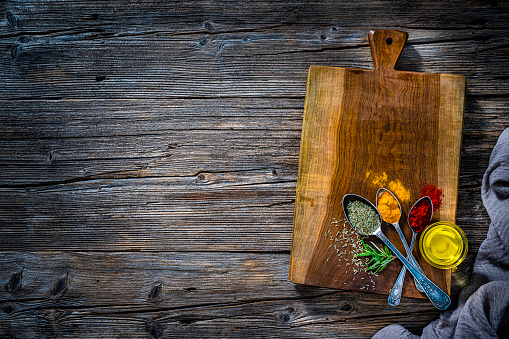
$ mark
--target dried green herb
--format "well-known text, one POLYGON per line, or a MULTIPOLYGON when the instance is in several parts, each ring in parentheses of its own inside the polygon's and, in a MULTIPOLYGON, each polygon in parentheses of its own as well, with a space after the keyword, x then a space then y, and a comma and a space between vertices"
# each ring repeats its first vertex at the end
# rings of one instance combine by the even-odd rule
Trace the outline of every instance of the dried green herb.
POLYGON ((360 233, 365 235, 369 235, 373 233, 380 225, 380 219, 378 215, 373 208, 366 204, 358 200, 354 200, 349 202, 347 206, 348 219, 351 224, 356 231, 360 233))
POLYGON ((371 259, 364 264, 366 271, 371 270, 378 273, 386 267, 390 262, 396 258, 388 247, 384 245, 382 250, 376 245, 372 242, 373 247, 361 240, 363 245, 365 249, 365 252, 357 254, 353 257, 367 257, 371 256, 371 259))

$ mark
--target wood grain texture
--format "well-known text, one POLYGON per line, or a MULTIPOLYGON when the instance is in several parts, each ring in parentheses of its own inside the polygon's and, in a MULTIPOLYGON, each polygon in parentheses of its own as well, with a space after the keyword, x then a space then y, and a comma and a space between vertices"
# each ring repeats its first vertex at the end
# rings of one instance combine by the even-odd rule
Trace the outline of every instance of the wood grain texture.
POLYGON ((337 157, 338 151, 337 137, 339 120, 336 113, 341 111, 342 100, 344 96, 344 77, 345 69, 339 68, 329 68, 310 66, 307 85, 308 91, 306 98, 301 139, 298 184, 294 220, 294 227, 292 241, 292 264, 289 275, 292 281, 299 283, 307 283, 307 273, 315 267, 310 267, 314 249, 319 239, 317 235, 323 233, 323 225, 332 221, 327 213, 320 212, 329 210, 331 195, 335 188, 330 180, 334 175, 337 169, 337 157), (327 85, 323 87, 319 86, 322 82, 327 85), (319 212, 311 213, 310 210, 319 212))
POLYGON ((439 79, 440 85, 439 92, 440 102, 438 111, 439 123, 437 136, 439 145, 437 159, 437 184, 442 190, 444 198, 443 202, 447 208, 441 208, 438 214, 441 220, 449 221, 455 223, 458 203, 458 194, 461 151, 465 105, 465 78, 456 76, 441 74, 439 79))
POLYGON ((226 336, 266 338, 278 335, 292 337, 311 337, 320 331, 331 337, 335 333, 341 338, 363 337, 396 319, 412 329, 418 329, 418 323, 432 320, 439 313, 423 300, 406 299, 395 313, 382 296, 294 285, 287 278, 289 256, 285 254, 235 253, 175 253, 41 252, 35 253, 1 252, 0 284, 7 285, 14 275, 18 276, 15 289, 0 289, 0 336, 5 337, 37 337, 44 336, 69 338, 92 336, 150 337, 161 330, 163 337, 178 338, 184 336, 195 337, 226 336), (351 332, 368 314, 372 318, 361 328, 351 332), (238 328, 234 333, 227 333, 233 328, 238 328))
POLYGON ((212 5, 205 0, 190 5, 183 3, 162 4, 146 1, 141 4, 112 1, 100 4, 90 1, 44 2, 43 6, 30 1, 12 1, 4 4, 4 13, 11 13, 0 28, 0 64, 3 70, 0 75, 5 90, 0 93, 1 99, 40 98, 145 98, 267 96, 302 97, 305 89, 306 70, 311 64, 360 68, 370 68, 372 64, 366 34, 372 27, 393 27, 407 30, 412 35, 401 69, 437 73, 468 74, 470 92, 478 95, 507 94, 507 78, 509 74, 505 67, 505 29, 508 18, 505 4, 485 4, 474 1, 468 7, 460 1, 413 5, 391 5, 379 0, 366 4, 323 3, 319 2, 274 4, 269 1, 258 2, 241 9, 225 2, 212 5), (395 22, 390 18, 403 9, 407 15, 403 21, 395 22), (446 20, 448 24, 439 26, 440 20, 446 20), (373 10, 381 14, 373 18, 373 10))
POLYGON ((10 338, 226 337, 303 338, 370 337, 381 327, 397 321, 416 333, 439 314, 427 301, 405 298, 397 308, 388 308, 385 296, 294 285, 287 278, 307 73, 310 65, 372 68, 367 32, 375 27, 408 31, 410 36, 396 68, 408 71, 465 75, 468 83, 460 167, 457 221, 470 239, 468 259, 452 277, 453 300, 468 280, 475 254, 486 234, 490 222, 480 198, 481 179, 497 137, 509 123, 508 59, 509 13, 507 2, 482 0, 419 2, 398 1, 255 1, 239 4, 231 1, 56 1, 0 0, 0 252, 0 336, 10 338))
MULTIPOLYGON (((435 183, 444 189, 443 206, 434 215, 434 220, 456 221, 458 182, 465 96, 465 77, 456 75, 431 74, 399 71, 394 69, 408 36, 406 32, 385 30, 370 31, 370 42, 375 70, 368 70, 312 66, 309 71, 301 146, 290 273, 293 282, 350 290, 364 290, 369 287, 376 293, 388 294, 401 267, 399 263, 393 262, 377 277, 371 278, 361 269, 352 264, 353 254, 351 246, 344 255, 337 257, 349 240, 337 236, 350 227, 339 221, 344 219, 341 203, 343 195, 351 193, 361 195, 372 201, 379 187, 391 188, 391 183, 397 182, 402 192, 393 191, 400 200, 404 214, 399 224, 405 225, 406 215, 413 204, 420 196, 420 187, 425 183, 435 183)), ((451 272, 434 268, 423 260, 415 246, 415 256, 429 278, 443 290, 450 294, 451 272)), ((403 295, 422 298, 427 297, 415 289, 411 277, 407 277, 403 295)), ((404 249, 395 230, 387 226, 383 233, 404 253, 404 249)), ((408 228, 403 227, 409 239, 411 234, 408 228)))

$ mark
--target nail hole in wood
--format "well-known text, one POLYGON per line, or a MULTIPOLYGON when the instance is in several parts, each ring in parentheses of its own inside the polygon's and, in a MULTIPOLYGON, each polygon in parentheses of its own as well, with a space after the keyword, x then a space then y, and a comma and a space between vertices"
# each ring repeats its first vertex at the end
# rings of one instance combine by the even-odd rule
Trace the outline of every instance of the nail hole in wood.
POLYGON ((391 45, 393 43, 393 39, 389 37, 386 39, 386 44, 389 45, 391 45))

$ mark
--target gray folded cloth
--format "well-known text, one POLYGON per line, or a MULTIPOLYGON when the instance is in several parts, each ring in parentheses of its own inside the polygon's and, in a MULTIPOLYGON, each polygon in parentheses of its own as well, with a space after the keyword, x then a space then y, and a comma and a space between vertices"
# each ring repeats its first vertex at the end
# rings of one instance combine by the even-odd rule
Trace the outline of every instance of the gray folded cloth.
POLYGON ((454 310, 445 311, 439 318, 427 325, 424 329, 421 337, 413 334, 400 325, 395 324, 385 327, 374 335, 373 339, 390 338, 428 339, 435 338, 498 338, 498 334, 508 335, 509 325, 509 127, 500 136, 492 152, 488 167, 483 178, 481 193, 482 199, 491 221, 487 236, 480 247, 475 261, 472 275, 468 284, 461 292, 458 298, 458 307, 454 310))

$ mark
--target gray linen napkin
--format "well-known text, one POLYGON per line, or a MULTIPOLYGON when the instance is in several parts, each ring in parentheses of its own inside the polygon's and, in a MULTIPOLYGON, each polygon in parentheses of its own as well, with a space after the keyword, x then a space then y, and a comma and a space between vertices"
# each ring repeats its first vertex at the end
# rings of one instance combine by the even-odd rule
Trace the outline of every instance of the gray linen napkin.
MULTIPOLYGON (((482 199, 491 221, 487 236, 481 245, 474 264, 473 273, 468 285, 460 293, 456 310, 445 311, 440 317, 426 326, 420 338, 424 339, 439 338, 497 338, 502 332, 507 336, 509 324, 509 127, 500 136, 491 154, 489 165, 483 177, 481 193, 482 199)), ((416 339, 420 337, 413 334, 400 325, 394 324, 382 329, 373 336, 374 339, 389 338, 401 338, 416 339)))

